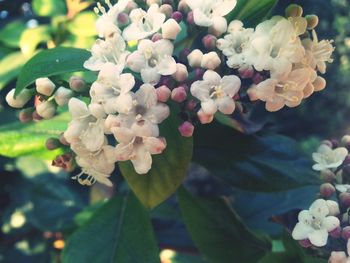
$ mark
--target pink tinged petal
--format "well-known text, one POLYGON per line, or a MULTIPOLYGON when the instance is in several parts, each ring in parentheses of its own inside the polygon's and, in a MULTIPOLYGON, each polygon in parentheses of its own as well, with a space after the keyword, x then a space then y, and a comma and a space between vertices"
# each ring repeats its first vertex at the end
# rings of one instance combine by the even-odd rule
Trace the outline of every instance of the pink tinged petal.
POLYGON ((319 219, 322 219, 326 217, 329 213, 329 211, 326 200, 322 199, 317 199, 317 200, 313 202, 309 209, 311 215, 312 214, 315 218, 319 219))
POLYGON ((140 146, 136 149, 135 154, 131 160, 134 166, 135 170, 138 174, 147 174, 147 172, 151 169, 152 163, 152 158, 150 152, 148 152, 145 148, 140 146))
POLYGON ((117 142, 127 144, 131 142, 135 137, 135 133, 130 129, 123 127, 115 127, 111 129, 113 134, 117 141, 117 142))
POLYGON ((158 137, 159 135, 159 128, 157 124, 154 124, 149 121, 142 121, 140 122, 136 122, 132 124, 131 128, 135 134, 136 136, 143 137, 158 137))
POLYGON ((71 98, 68 103, 69 111, 73 119, 76 119, 88 116, 90 115, 87 105, 82 101, 78 99, 74 98, 71 98))
POLYGON ((193 10, 193 15, 195 24, 199 26, 208 27, 212 26, 213 23, 211 19, 204 13, 198 8, 197 8, 193 10))
POLYGON ((171 75, 175 73, 177 69, 176 62, 174 58, 170 56, 165 56, 160 60, 158 66, 157 64, 157 69, 158 73, 164 76, 171 75))
POLYGON ((148 84, 143 84, 136 93, 136 97, 137 101, 140 105, 144 106, 148 109, 156 105, 158 101, 157 98, 157 94, 155 89, 152 85, 148 84))
POLYGON ((125 114, 129 113, 132 108, 133 105, 132 100, 133 100, 131 94, 129 93, 125 94, 121 94, 120 96, 118 96, 115 102, 116 109, 119 113, 123 113, 125 114))
POLYGON ((315 230, 309 225, 305 224, 301 222, 297 223, 292 232, 292 235, 293 239, 298 240, 302 240, 308 238, 309 234, 313 232, 315 230))
POLYGON ((256 86, 256 94, 259 99, 263 101, 267 101, 270 100, 275 97, 275 88, 277 84, 277 81, 273 79, 268 79, 260 83, 256 86))
POLYGON ((116 154, 116 160, 121 161, 131 160, 130 159, 130 158, 133 154, 133 146, 134 145, 130 144, 121 143, 116 145, 115 156, 116 154))
POLYGON ((232 98, 235 94, 236 95, 239 90, 241 86, 241 79, 236 76, 233 75, 229 76, 224 76, 221 81, 221 84, 222 88, 225 92, 228 95, 232 98))
POLYGON ((165 138, 146 137, 144 139, 143 137, 143 142, 144 146, 147 150, 149 152, 153 155, 162 153, 166 147, 166 143, 165 138))
POLYGON ((200 109, 197 114, 198 117, 202 125, 203 124, 207 124, 212 122, 214 118, 214 115, 209 115, 204 113, 202 109, 200 109))
POLYGON ((326 229, 321 229, 319 230, 315 230, 308 235, 308 238, 313 245, 317 247, 321 247, 326 245, 327 243, 328 237, 328 233, 326 229))
POLYGON ((332 254, 331 255, 329 259, 329 263, 347 263, 347 257, 345 253, 346 252, 340 251, 338 252, 334 251, 330 253, 332 254))
POLYGON ((217 103, 218 109, 218 110, 224 114, 226 114, 228 115, 233 113, 235 109, 235 104, 234 100, 230 97, 222 97, 224 98, 219 98, 215 100, 216 105, 217 103))
POLYGON ((325 218, 322 222, 322 227, 323 227, 329 232, 330 232, 336 228, 340 225, 340 222, 338 218, 334 216, 329 216, 325 218))
POLYGON ((133 71, 135 72, 139 72, 144 68, 146 67, 147 61, 143 54, 139 51, 135 51, 128 56, 126 63, 129 68, 133 71))
POLYGON ((206 101, 201 103, 201 108, 205 114, 210 115, 214 115, 217 111, 217 106, 213 100, 208 100, 206 101))
POLYGON ((267 101, 265 107, 267 111, 271 112, 275 112, 281 109, 285 106, 285 103, 283 99, 281 98, 276 97, 271 100, 267 101))
POLYGON ((148 67, 148 68, 141 69, 141 77, 144 83, 146 83, 150 84, 155 85, 160 81, 161 75, 158 71, 157 67, 152 68, 148 67))
POLYGON ((129 93, 127 92, 131 91, 135 84, 135 79, 133 75, 129 73, 125 73, 127 74, 121 74, 119 78, 119 83, 120 91, 123 95, 123 93, 129 93))
POLYGON ((292 81, 296 83, 300 89, 301 90, 305 88, 311 77, 311 72, 307 69, 295 69, 297 70, 293 70, 289 75, 287 80, 292 81))

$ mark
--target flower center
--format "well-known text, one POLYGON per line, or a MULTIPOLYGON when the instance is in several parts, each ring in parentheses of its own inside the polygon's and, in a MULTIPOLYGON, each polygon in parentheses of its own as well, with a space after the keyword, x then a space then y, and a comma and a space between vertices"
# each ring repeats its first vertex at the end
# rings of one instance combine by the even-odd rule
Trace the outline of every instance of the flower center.
POLYGON ((225 96, 226 94, 223 90, 221 86, 220 85, 218 86, 214 86, 211 88, 209 93, 210 97, 211 98, 215 99, 220 98, 225 96))
POLYGON ((319 230, 322 228, 322 221, 318 219, 315 218, 312 222, 311 224, 314 229, 319 230))

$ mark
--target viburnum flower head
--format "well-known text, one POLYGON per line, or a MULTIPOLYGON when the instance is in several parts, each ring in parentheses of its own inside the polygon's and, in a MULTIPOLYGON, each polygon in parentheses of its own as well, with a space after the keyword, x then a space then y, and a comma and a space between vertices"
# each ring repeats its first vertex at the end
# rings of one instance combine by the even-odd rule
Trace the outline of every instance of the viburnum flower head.
POLYGON ((92 46, 91 51, 92 56, 84 63, 84 67, 92 71, 99 71, 103 66, 105 64, 110 62, 118 66, 120 74, 124 68, 127 56, 131 53, 126 50, 126 44, 123 38, 120 35, 116 34, 111 38, 104 40, 100 39, 96 40, 95 44, 92 46))
POLYGON ((152 4, 149 8, 147 12, 146 12, 140 8, 132 10, 130 14, 131 23, 128 27, 124 29, 123 34, 123 38, 127 41, 144 39, 159 31, 163 24, 166 18, 165 14, 161 13, 158 4, 152 4))
POLYGON ((97 81, 93 84, 90 90, 90 95, 92 99, 91 103, 97 103, 102 105, 104 110, 106 114, 113 114, 117 112, 122 113, 128 113, 132 107, 132 97, 131 90, 135 84, 135 80, 132 74, 128 73, 120 74, 119 76, 119 67, 114 64, 109 62, 103 65, 99 73, 97 81))
POLYGON ((215 114, 218 110, 225 114, 233 114, 235 107, 235 102, 233 98, 239 90, 241 85, 241 81, 237 76, 233 75, 225 76, 222 79, 219 74, 214 71, 209 70, 204 73, 203 80, 195 81, 191 86, 191 92, 194 97, 198 98, 201 102, 201 109, 203 113, 210 116, 215 114))
POLYGON ((233 10, 236 5, 237 1, 235 0, 219 0, 215 1, 211 0, 186 0, 187 5, 192 9, 194 21, 196 25, 206 27, 211 27, 220 34, 225 32, 227 28, 227 22, 224 17, 233 10))
POLYGON ((134 52, 128 57, 127 62, 128 67, 135 72, 140 72, 142 79, 144 83, 157 84, 162 76, 166 76, 171 75, 175 73, 177 69, 176 60, 172 57, 173 49, 173 44, 168 40, 163 39, 155 42, 147 39, 139 41, 138 50, 134 52))
POLYGON ((326 200, 318 199, 310 206, 309 210, 304 210, 299 213, 298 218, 299 222, 298 222, 293 230, 292 235, 295 240, 301 240, 308 239, 314 246, 319 247, 326 246, 328 238, 328 233, 336 228, 341 224, 338 218, 334 216, 329 216, 330 212, 326 200))
POLYGON ((317 152, 312 154, 313 160, 317 163, 313 165, 313 169, 319 171, 320 171, 332 168, 338 168, 343 162, 348 154, 348 150, 344 147, 339 147, 335 149, 333 149, 327 145, 323 144, 318 148, 317 152))

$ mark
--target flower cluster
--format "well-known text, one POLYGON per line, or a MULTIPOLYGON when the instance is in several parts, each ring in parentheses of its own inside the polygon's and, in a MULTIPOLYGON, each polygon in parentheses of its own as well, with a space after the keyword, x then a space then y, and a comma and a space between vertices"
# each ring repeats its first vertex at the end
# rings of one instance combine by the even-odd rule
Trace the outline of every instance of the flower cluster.
POLYGON ((309 210, 304 210, 299 213, 298 222, 293 230, 292 235, 294 239, 299 240, 301 245, 305 247, 311 246, 321 248, 330 255, 329 262, 334 263, 340 262, 345 263, 349 262, 350 232, 350 219, 349 215, 350 203, 350 157, 349 153, 350 147, 350 135, 345 135, 340 142, 333 140, 327 140, 322 142, 317 151, 312 156, 315 162, 313 169, 320 172, 320 179, 324 182, 320 187, 319 198, 311 206, 309 210))
MULTIPOLYGON (((55 114, 57 106, 68 104, 72 119, 60 142, 69 146, 83 172, 75 177, 81 184, 90 184, 97 181, 111 186, 109 178, 115 167, 115 163, 130 160, 138 174, 147 174, 152 165, 152 155, 162 153, 166 147, 166 141, 158 126, 172 113, 169 106, 171 99, 181 121, 178 129, 183 137, 193 136, 195 125, 212 122, 217 112, 230 115, 250 98, 252 102, 258 100, 265 101, 267 111, 277 111, 285 106, 296 107, 305 98, 325 87, 325 80, 317 74, 326 72, 326 62, 332 62, 331 56, 334 49, 330 40, 319 41, 314 30, 318 23, 317 15, 302 17, 302 7, 295 5, 288 7, 286 17, 276 16, 259 24, 254 28, 245 28, 241 21, 231 19, 230 15, 236 6, 236 0, 183 0, 179 1, 161 0, 134 1, 130 0, 119 0, 114 6, 107 0, 104 4, 98 3, 94 10, 99 16, 96 25, 99 37, 91 49, 91 57, 84 63, 84 67, 96 73, 98 79, 89 86, 76 76, 71 79, 68 87, 57 88, 48 78, 38 79, 36 91, 24 90, 14 99, 12 90, 7 97, 8 104, 15 107, 23 107, 35 93, 40 100, 31 111, 24 109, 23 118, 34 115, 49 119, 55 114)), ((54 164, 66 165, 60 157, 54 164)))

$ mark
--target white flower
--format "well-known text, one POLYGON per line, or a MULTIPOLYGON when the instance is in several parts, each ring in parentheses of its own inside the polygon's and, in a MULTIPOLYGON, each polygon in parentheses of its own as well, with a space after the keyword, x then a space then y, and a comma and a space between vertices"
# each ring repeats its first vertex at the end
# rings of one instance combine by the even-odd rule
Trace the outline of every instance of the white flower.
POLYGON ((117 144, 115 152, 117 161, 122 161, 131 160, 134 166, 135 170, 138 174, 145 174, 151 169, 152 163, 152 159, 151 155, 158 154, 162 153, 166 146, 165 139, 148 136, 143 136, 137 135, 136 131, 123 127, 118 128, 112 128, 115 137, 119 144, 117 144))
POLYGON ((205 72, 202 81, 198 81, 194 82, 191 86, 191 92, 194 97, 198 98, 201 102, 201 108, 204 114, 209 115, 214 115, 216 112, 218 110, 225 114, 232 114, 235 108, 235 103, 232 97, 239 91, 241 83, 240 79, 236 76, 232 75, 221 78, 220 75, 213 71, 209 70, 205 72))
POLYGON ((162 26, 162 36, 164 39, 168 39, 175 40, 178 34, 180 33, 181 29, 180 25, 178 24, 176 20, 172 19, 168 19, 162 26))
POLYGON ((347 254, 343 251, 333 251, 329 259, 329 263, 350 263, 350 257, 346 256, 349 255, 350 255, 350 240, 348 240, 347 243, 347 254))
POLYGON ((104 40, 98 39, 93 46, 91 50, 92 56, 84 63, 84 67, 92 71, 99 71, 105 63, 111 62, 118 66, 121 73, 124 68, 126 59, 130 52, 126 50, 126 44, 123 38, 120 35, 116 34, 111 38, 104 40))
POLYGON ((70 145, 72 149, 77 155, 75 159, 77 163, 83 171, 72 179, 77 179, 80 184, 85 185, 91 185, 97 181, 108 186, 112 186, 111 182, 108 178, 115 168, 114 153, 114 147, 106 145, 102 146, 100 150, 93 152, 89 151, 81 142, 76 142, 70 145), (82 176, 85 174, 87 175, 86 177, 82 176))
POLYGON ((310 71, 307 69, 297 69, 290 72, 286 77, 279 79, 275 79, 271 78, 264 81, 260 83, 255 87, 256 91, 255 95, 261 100, 266 102, 266 109, 272 112, 277 111, 284 107, 285 105, 289 107, 295 107, 299 105, 304 97, 303 91, 310 79, 310 71))
POLYGON ((194 49, 187 57, 188 62, 191 67, 200 67, 202 62, 203 56, 203 55, 202 51, 198 49, 194 49))
POLYGON ((333 59, 331 58, 332 54, 335 49, 332 44, 333 41, 326 40, 318 41, 318 38, 316 33, 313 29, 312 33, 313 39, 308 38, 302 41, 304 47, 305 47, 307 54, 308 62, 313 69, 318 69, 323 75, 326 71, 326 62, 332 63, 333 59))
POLYGON ((73 97, 68 104, 69 110, 72 117, 72 121, 68 124, 68 128, 64 133, 64 137, 70 144, 81 142, 88 151, 95 152, 101 149, 106 139, 104 133, 104 120, 102 119, 97 120, 93 115, 91 115, 87 105, 83 102, 73 97))
POLYGON ((117 112, 122 113, 127 113, 132 107, 132 99, 131 90, 135 84, 135 80, 132 74, 128 73, 123 74, 119 75, 119 67, 111 63, 106 63, 101 69, 99 73, 97 81, 93 83, 93 84, 90 90, 90 95, 92 99, 92 103, 97 103, 102 105, 105 113, 109 114, 113 114, 117 112))
POLYGON ((218 39, 217 44, 218 49, 222 50, 223 54, 228 58, 227 65, 231 68, 238 68, 246 64, 246 51, 249 47, 249 41, 253 33, 253 29, 247 29, 243 28, 243 22, 236 20, 230 23, 229 30, 229 34, 225 35, 224 38, 218 39))
POLYGON ((304 210, 299 213, 298 218, 299 222, 298 222, 293 230, 292 235, 295 240, 300 240, 309 239, 312 244, 317 247, 321 247, 327 244, 328 237, 328 233, 336 228, 341 224, 338 218, 334 216, 329 216, 329 209, 326 201, 322 199, 318 199, 310 206, 309 210, 304 210))
POLYGON ((38 114, 40 116, 45 119, 50 119, 55 115, 57 106, 55 102, 52 100, 50 101, 45 101, 40 103, 40 104, 36 106, 36 111, 38 114))
POLYGON ((254 33, 251 37, 250 46, 246 57, 249 65, 253 65, 257 71, 270 70, 272 78, 279 78, 288 74, 292 69, 292 64, 300 62, 305 55, 305 51, 298 36, 301 30, 296 30, 295 26, 287 19, 280 17, 275 17, 258 25, 254 33))
POLYGON ((350 192, 350 184, 336 184, 335 186, 336 190, 340 192, 340 193, 349 192, 350 192))
POLYGON ((14 108, 21 108, 32 98, 33 92, 28 89, 23 89, 16 97, 16 98, 14 97, 15 91, 15 89, 11 89, 13 90, 10 90, 5 99, 9 106, 13 107, 14 108))
POLYGON ((213 51, 203 55, 201 62, 201 67, 212 70, 216 69, 221 63, 221 61, 217 53, 213 51))
POLYGON ((39 78, 35 80, 36 88, 37 92, 46 96, 51 96, 56 87, 54 83, 48 78, 39 78))
POLYGON ((119 0, 116 4, 112 6, 108 0, 105 2, 107 3, 109 8, 108 12, 106 12, 104 7, 102 7, 100 3, 97 3, 98 8, 95 8, 95 11, 98 15, 99 11, 103 14, 98 18, 96 22, 96 26, 98 33, 99 37, 103 37, 108 38, 112 36, 116 33, 120 34, 120 30, 118 24, 118 15, 123 12, 126 8, 130 0, 119 0))
POLYGON ((227 23, 224 17, 233 10, 236 5, 237 1, 235 0, 218 0, 214 1, 210 0, 186 0, 187 5, 192 9, 193 13, 194 21, 196 25, 206 27, 212 27, 216 28, 218 26, 222 25, 222 23, 225 23, 227 28, 227 23))
POLYGON ((143 84, 135 94, 133 103, 133 107, 128 114, 119 114, 118 117, 119 126, 130 128, 135 130, 138 136, 151 136, 158 137, 159 133, 158 125, 162 122, 168 117, 170 113, 169 108, 166 104, 158 102, 156 90, 152 85, 148 84, 143 84))
POLYGON ((131 23, 128 27, 124 29, 123 34, 123 38, 127 41, 144 39, 155 33, 159 31, 164 22, 166 18, 165 14, 161 13, 157 4, 152 4, 148 9, 147 13, 140 8, 132 10, 130 14, 131 23))
POLYGON ((161 77, 161 75, 165 76, 174 74, 177 68, 175 59, 172 57, 173 49, 173 44, 168 40, 163 39, 155 42, 150 41, 152 40, 144 39, 146 40, 141 40, 138 46, 138 50, 134 52, 128 57, 127 62, 128 67, 135 72, 140 72, 143 82, 146 83, 157 84, 161 77))
POLYGON ((344 147, 339 147, 335 149, 333 149, 327 145, 323 144, 318 148, 317 152, 312 154, 312 158, 317 163, 313 165, 313 169, 317 171, 320 171, 331 168, 338 168, 343 162, 348 154, 348 150, 344 147))

